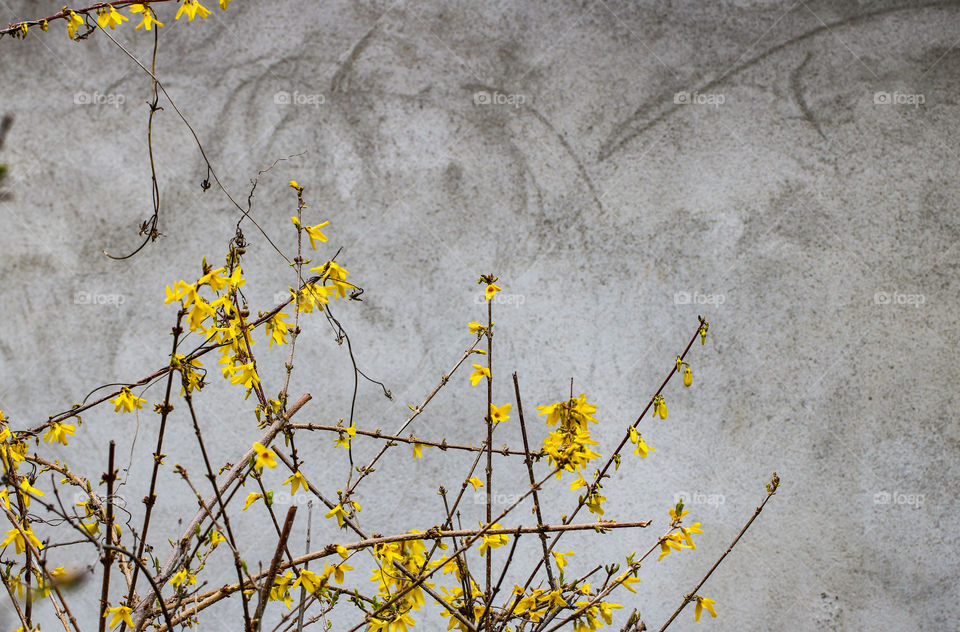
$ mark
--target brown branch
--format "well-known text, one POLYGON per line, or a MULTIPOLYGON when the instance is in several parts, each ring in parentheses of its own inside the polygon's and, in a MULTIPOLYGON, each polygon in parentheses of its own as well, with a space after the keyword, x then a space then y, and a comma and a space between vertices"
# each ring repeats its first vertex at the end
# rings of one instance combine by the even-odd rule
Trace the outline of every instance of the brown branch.
MULTIPOLYGON (((438 442, 421 439, 412 434, 406 437, 386 434, 379 430, 371 431, 356 429, 355 433, 359 435, 399 442, 410 444, 420 444, 424 446, 435 447, 445 451, 446 449, 479 452, 486 452, 486 447, 480 446, 450 444, 445 439, 438 442)), ((314 424, 291 424, 287 427, 291 429, 314 430, 320 430, 336 432, 342 432, 346 430, 341 426, 314 424)), ((543 456, 543 451, 533 453, 509 448, 505 445, 503 448, 491 450, 495 454, 539 457, 543 456)))
POLYGON ((685 596, 681 604, 661 628, 659 632, 663 632, 676 618, 685 607, 689 603, 694 600, 697 592, 718 567, 725 557, 729 554, 763 509, 766 504, 775 494, 779 483, 779 479, 776 473, 774 473, 772 487, 768 486, 768 490, 767 495, 744 526, 724 552, 690 593, 685 596))

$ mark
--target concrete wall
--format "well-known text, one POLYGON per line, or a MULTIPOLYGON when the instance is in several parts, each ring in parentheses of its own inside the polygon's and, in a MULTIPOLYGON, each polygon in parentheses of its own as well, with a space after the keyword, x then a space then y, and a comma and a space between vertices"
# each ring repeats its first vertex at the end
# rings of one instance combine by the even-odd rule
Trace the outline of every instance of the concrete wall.
MULTIPOLYGON (((960 4, 950 3, 733 1, 725 2, 239 2, 204 21, 173 21, 173 7, 162 7, 157 74, 192 125, 226 189, 244 205, 256 172, 293 153, 259 178, 252 215, 286 252, 293 247, 291 178, 306 186, 308 222, 331 221, 318 260, 335 253, 365 291, 363 302, 337 306, 362 370, 392 390, 392 403, 373 385, 361 382, 356 412, 358 428, 394 430, 471 343, 465 324, 484 317, 475 278, 488 271, 500 275, 504 301, 496 304, 495 401, 512 401, 509 373, 518 371, 527 409, 565 397, 570 383, 598 406, 600 452, 609 454, 696 329, 698 313, 710 320, 708 344, 691 349, 694 387, 668 386, 669 420, 644 420, 640 430, 657 451, 644 461, 630 455, 606 489, 612 519, 655 521, 641 533, 570 538, 571 576, 653 545, 667 524, 667 509, 681 493, 704 532, 697 548, 645 566, 638 595, 620 600, 657 629, 752 514, 774 469, 784 487, 700 593, 715 599, 720 616, 703 629, 864 630, 952 629, 958 617, 956 500, 960 431, 957 418, 958 102, 960 4)), ((163 238, 126 262, 109 261, 101 251, 124 255, 138 245, 137 226, 152 213, 146 135, 150 79, 101 32, 77 44, 59 23, 20 42, 2 41, 0 110, 17 116, 2 153, 15 199, 0 205, 3 326, 0 330, 0 406, 16 427, 31 426, 83 399, 96 385, 136 380, 166 363, 175 308, 162 305, 164 285, 199 276, 200 258, 221 262, 240 215, 221 192, 199 187, 207 173, 192 136, 167 101, 153 122, 163 238)), ((467 460, 428 449, 417 462, 400 446, 376 473, 391 488, 361 487, 364 523, 371 532, 427 529, 439 519, 438 484, 457 490, 467 460)), ((117 439, 131 512, 145 493, 157 416, 144 410, 138 419, 101 407, 89 413, 63 458, 95 478, 104 470, 107 438, 117 439)), ((348 358, 321 317, 305 322, 291 392, 314 396, 297 420, 331 424, 348 415, 353 382, 348 358)), ((171 466, 182 462, 199 485, 203 477, 189 420, 180 404, 172 416, 153 541, 161 555, 195 502, 171 466)), ((419 435, 480 444, 486 395, 459 372, 412 429, 419 435)), ((215 460, 231 460, 258 435, 241 389, 215 381, 197 401, 215 460)), ((248 293, 253 311, 269 307, 295 276, 261 235, 246 222, 248 293)), ((330 494, 342 487, 348 464, 329 436, 309 435, 297 447, 315 460, 308 472, 330 494)), ((286 351, 260 343, 267 391, 279 391, 286 351)), ((239 528, 246 546, 266 559, 263 517, 247 512, 239 528)), ((127 24, 114 35, 147 65, 153 37, 127 24)), ((56 4, 12 1, 2 7, 4 24, 60 9, 56 4)), ((546 517, 556 521, 577 499, 564 480, 545 496, 546 517)), ((514 461, 497 476, 502 502, 524 488, 524 470, 514 461)), ((314 510, 314 543, 345 539, 314 510)), ((200 629, 238 629, 236 608, 200 629)), ((225 556, 211 570, 213 586, 233 576, 225 556)), ((535 558, 536 540, 529 536, 518 547, 523 564, 535 558)), ((95 586, 78 613, 93 628, 95 586)), ((519 442, 516 423, 502 428, 502 442, 519 442)), ((357 439, 357 460, 368 458, 375 444, 357 439)), ((463 524, 475 524, 482 507, 470 504, 463 524)), ((675 629, 693 629, 692 613, 685 611, 675 629)), ((151 404, 162 398, 162 383, 146 391, 151 404)), ((97 555, 63 560, 57 562, 93 565, 97 555)), ((295 542, 302 548, 303 506, 295 542)))

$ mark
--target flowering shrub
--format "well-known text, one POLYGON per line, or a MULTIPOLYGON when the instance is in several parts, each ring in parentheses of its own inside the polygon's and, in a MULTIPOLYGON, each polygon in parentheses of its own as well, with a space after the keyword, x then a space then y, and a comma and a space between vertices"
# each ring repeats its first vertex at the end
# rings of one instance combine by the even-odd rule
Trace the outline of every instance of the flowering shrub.
MULTIPOLYGON (((646 537, 649 548, 599 566, 582 576, 569 576, 567 567, 574 552, 557 548, 565 533, 647 529, 653 520, 616 521, 603 493, 612 471, 655 453, 639 430, 644 417, 668 420, 667 397, 680 397, 670 384, 693 385, 690 351, 708 340, 709 323, 701 316, 674 361, 665 362, 665 379, 615 447, 602 448, 590 431, 605 420, 584 392, 536 407, 543 425, 527 423, 516 373, 509 380, 493 369, 494 299, 501 290, 497 276, 484 273, 478 280, 486 306, 485 318, 464 325, 467 348, 392 435, 357 423, 353 413, 335 424, 300 423, 298 413, 310 409, 311 393, 293 397, 289 391, 299 335, 304 327, 327 322, 353 358, 349 336, 333 312, 360 300, 363 290, 336 253, 309 259, 326 248, 332 222, 309 211, 307 187, 290 180, 291 228, 286 235, 264 236, 294 272, 286 299, 253 313, 244 291, 246 239, 239 225, 219 267, 202 261, 196 279, 171 279, 163 298, 173 324, 169 362, 138 380, 94 390, 99 394, 32 427, 19 428, 0 411, 0 507, 8 527, 0 546, 0 574, 7 604, 21 624, 17 632, 35 631, 39 604, 48 604, 67 632, 94 624, 77 620, 71 608, 71 586, 94 578, 100 585, 98 629, 168 630, 198 625, 220 601, 236 605, 231 630, 300 629, 327 621, 335 608, 354 614, 357 629, 401 632, 415 627, 428 604, 447 620, 447 628, 464 631, 588 631, 610 626, 646 570, 672 553, 695 550, 703 525, 689 520, 682 500, 663 512, 670 517, 663 531, 646 537), (436 517, 383 536, 366 525, 356 490, 401 443, 410 446, 415 460, 427 449, 470 453, 473 459, 457 490, 438 489, 444 508, 436 517), (88 410, 111 406, 115 415, 157 414, 156 441, 150 480, 123 483, 144 488, 142 509, 120 507, 114 441, 104 444, 106 472, 97 477, 47 455, 49 445, 70 447, 88 410), (225 380, 248 404, 248 415, 235 429, 248 438, 244 452, 223 463, 210 459, 210 427, 205 432, 194 401, 215 378, 225 380), (487 399, 475 426, 464 425, 462 444, 408 432, 436 394, 453 380, 464 388, 486 386, 487 399), (200 505, 180 533, 158 537, 151 531, 161 470, 180 476, 200 505), (278 494, 307 494, 341 537, 313 545, 308 525, 306 554, 292 554, 292 529, 305 521, 294 504, 283 514, 275 500, 278 494), (323 433, 350 458, 345 484, 337 490, 331 473, 313 477, 296 443, 304 433, 323 433), (493 454, 522 460, 527 470, 528 488, 499 513, 494 513, 493 454), (188 467, 165 462, 164 442, 173 410, 188 417, 202 458, 188 467), (272 556, 255 560, 241 545, 234 526, 255 511, 269 517, 272 556), (268 383, 255 344, 289 348, 282 383, 268 383), (539 550, 523 584, 503 585, 522 537, 539 550), (468 490, 485 492, 484 518, 477 527, 463 528, 458 521, 468 490), (559 522, 546 519, 559 495, 545 489, 564 484, 578 495, 559 522), (98 569, 68 568, 62 561, 76 547, 99 552, 98 569), (518 425, 524 446, 494 448, 494 433, 506 424, 518 425), (236 580, 216 587, 205 580, 208 565, 232 565, 236 580), (381 445, 367 464, 354 464, 354 442, 361 439, 381 445), (200 468, 210 490, 203 494, 189 474, 200 468), (493 386, 502 382, 513 388, 495 400, 493 386), (529 508, 536 521, 521 521, 515 509, 529 508), (154 384, 163 386, 163 397, 145 396, 154 384)), ((1 33, 19 38, 62 21, 71 40, 109 32, 137 17, 136 30, 153 31, 155 58, 164 0, 152 2, 106 2, 12 25, 1 33)), ((732 544, 664 625, 663 629, 691 602, 698 622, 704 610, 717 617, 714 601, 698 592, 732 544)), ((172 20, 206 18, 211 12, 197 0, 181 0, 172 20)), ((141 225, 142 245, 124 260, 159 238, 157 194, 153 216, 141 225)), ((189 127, 153 72, 144 69, 152 79, 149 125, 158 111, 161 92, 189 127)), ((647 629, 636 608, 622 617, 622 631, 647 629)), ((775 473, 764 498, 733 544, 739 539, 780 485, 775 473)), ((210 176, 233 202, 207 161, 210 176)), ((354 377, 372 381, 354 363, 354 377)), ((242 220, 253 217, 237 204, 242 220)))

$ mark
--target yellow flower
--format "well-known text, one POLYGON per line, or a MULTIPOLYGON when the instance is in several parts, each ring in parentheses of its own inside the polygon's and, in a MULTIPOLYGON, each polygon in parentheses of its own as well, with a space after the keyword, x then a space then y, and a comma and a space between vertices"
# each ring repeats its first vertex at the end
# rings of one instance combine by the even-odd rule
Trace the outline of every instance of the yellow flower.
POLYGON ((686 547, 695 550, 696 548, 691 534, 696 533, 702 534, 703 532, 700 528, 701 523, 697 522, 689 527, 680 527, 681 532, 686 543, 686 547))
POLYGON ((508 420, 509 416, 508 414, 512 408, 512 405, 508 403, 502 406, 498 407, 493 404, 490 404, 490 419, 495 424, 508 420))
POLYGON ((713 599, 705 598, 699 596, 695 596, 696 603, 695 608, 695 622, 699 622, 704 607, 714 619, 717 615, 713 605, 715 602, 713 599))
POLYGON ((637 432, 635 427, 630 427, 630 441, 636 445, 634 453, 640 455, 643 459, 647 456, 649 452, 656 451, 653 447, 647 445, 641 435, 637 432))
POLYGON ((117 26, 121 25, 123 21, 128 21, 128 18, 119 13, 112 5, 108 5, 97 10, 98 15, 97 22, 101 29, 108 27, 112 30, 117 26))
POLYGON ((44 435, 44 440, 49 443, 57 441, 61 442, 64 445, 68 445, 67 435, 73 435, 75 432, 75 426, 70 424, 66 424, 56 421, 44 435))
MULTIPOLYGON (((298 191, 303 189, 296 180, 290 180, 288 185, 298 191)), ((224 8, 222 3, 221 1, 221 7, 224 8)), ((294 222, 298 224, 300 222, 294 222)))
POLYGON ((572 550, 566 553, 560 553, 555 551, 551 551, 551 552, 555 559, 559 570, 563 570, 567 563, 566 556, 571 556, 575 554, 572 550))
POLYGON ((682 539, 682 535, 675 532, 663 537, 660 541, 659 544, 662 549, 657 561, 661 560, 673 550, 679 550, 683 548, 679 541, 682 539))
POLYGON ((115 405, 115 412, 132 412, 137 409, 141 409, 143 404, 147 401, 145 398, 140 398, 133 395, 129 388, 123 387, 120 394, 115 398, 109 401, 115 405))
POLYGON ((214 530, 211 535, 210 540, 211 547, 214 548, 221 542, 227 539, 218 531, 214 530))
POLYGON ((501 288, 493 284, 489 284, 486 288, 485 293, 485 300, 489 301, 495 296, 497 292, 501 291, 501 288))
POLYGON ((684 386, 689 387, 692 383, 692 371, 688 364, 684 368, 684 375, 683 380, 684 386))
POLYGON ((481 323, 477 322, 469 322, 468 326, 470 333, 475 334, 479 334, 483 332, 485 328, 481 323))
POLYGON ((249 389, 260 382, 259 378, 255 370, 253 361, 245 364, 230 367, 229 365, 226 370, 231 373, 230 381, 234 384, 242 384, 245 388, 249 389))
POLYGON ((288 344, 286 339, 290 326, 281 319, 289 315, 284 312, 278 312, 266 322, 266 331, 271 337, 267 348, 272 348, 272 344, 288 344))
POLYGON ((29 506, 31 498, 31 494, 35 496, 45 496, 45 493, 38 489, 32 486, 26 477, 21 479, 19 487, 25 506, 29 506))
POLYGON ((114 615, 109 622, 109 626, 112 630, 118 623, 124 623, 132 629, 135 627, 131 618, 132 608, 125 606, 118 606, 111 608, 107 608, 104 614, 104 619, 110 614, 114 615))
MULTIPOLYGON (((509 542, 509 538, 507 535, 499 534, 492 535, 488 534, 484 534, 479 548, 481 556, 484 556, 487 550, 490 549, 497 548, 509 542)), ((499 529, 503 527, 498 523, 494 523, 491 527, 493 529, 499 529)))
POLYGON ((680 504, 680 513, 678 517, 677 513, 677 509, 673 507, 670 508, 668 512, 671 518, 672 522, 675 522, 681 519, 690 512, 689 511, 682 509, 682 504, 680 504))
POLYGON ((259 499, 263 497, 263 495, 255 492, 251 492, 247 497, 244 505, 241 511, 246 511, 250 505, 251 505, 259 499))
POLYGON ((345 547, 341 545, 337 545, 336 548, 337 553, 341 556, 342 559, 347 559, 349 555, 349 551, 345 547))
POLYGON ((642 582, 638 577, 625 573, 619 576, 616 580, 621 585, 626 588, 632 593, 636 593, 636 590, 630 584, 642 582))
MULTIPOLYGON (((228 5, 231 0, 219 0, 219 5, 222 10, 226 10, 228 6, 228 5)), ((292 181, 290 182, 294 182, 296 181, 292 181)))
POLYGON ((192 21, 198 13, 203 20, 210 14, 210 11, 201 5, 198 0, 183 0, 183 1, 174 19, 180 19, 182 14, 186 13, 188 17, 188 21, 192 21))
POLYGON ((290 494, 292 495, 296 494, 297 490, 302 487, 305 491, 309 491, 309 486, 304 476, 298 471, 283 482, 284 485, 289 484, 291 485, 291 489, 290 494))
POLYGON ((316 250, 316 241, 326 242, 328 238, 320 231, 321 228, 328 225, 330 221, 327 221, 311 227, 307 226, 303 227, 306 231, 310 240, 312 249, 316 250))
POLYGON ((344 522, 344 518, 348 517, 342 505, 343 504, 338 504, 325 515, 326 518, 336 517, 339 526, 342 527, 344 522))
POLYGON ((599 515, 604 515, 604 510, 601 505, 606 501, 605 497, 598 494, 599 493, 595 493, 586 500, 585 504, 588 508, 590 512, 599 515))
POLYGON ((148 6, 140 3, 130 5, 130 11, 133 13, 143 13, 143 17, 140 23, 135 28, 136 31, 143 27, 148 31, 151 31, 153 25, 155 24, 160 27, 164 27, 164 24, 158 21, 152 9, 148 6))
POLYGON ((265 465, 270 468, 274 468, 276 465, 275 453, 258 442, 253 444, 253 448, 257 454, 255 465, 255 469, 259 471, 265 465))
POLYGON ((483 377, 487 377, 489 379, 491 376, 489 368, 483 366, 478 364, 473 364, 472 367, 477 370, 470 375, 471 385, 476 386, 480 382, 483 377))
POLYGON ((484 487, 483 482, 479 478, 475 477, 471 477, 466 481, 473 486, 475 492, 479 487, 484 487))
POLYGON ((422 458, 422 450, 424 446, 423 444, 418 442, 414 442, 413 449, 413 458, 422 458))
POLYGON ((705 341, 709 325, 706 321, 704 321, 699 329, 700 338, 702 346, 705 342, 705 341))
POLYGON ((71 39, 75 39, 79 27, 84 25, 84 19, 78 14, 71 10, 67 17, 68 35, 71 39))
MULTIPOLYGON (((6 532, 7 538, 0 543, 0 548, 4 547, 11 542, 14 542, 16 548, 17 554, 23 554, 27 547, 26 542, 20 530, 16 528, 6 532)), ((42 550, 43 546, 39 539, 34 536, 31 528, 28 525, 21 528, 30 542, 37 550, 42 550)))
POLYGON ((196 583, 197 579, 195 575, 186 569, 182 569, 174 574, 169 583, 173 585, 175 589, 179 590, 180 586, 184 585, 188 586, 196 583))
POLYGON ((339 447, 350 448, 351 440, 356 434, 355 422, 350 427, 342 428, 338 431, 338 436, 335 440, 335 446, 339 447))

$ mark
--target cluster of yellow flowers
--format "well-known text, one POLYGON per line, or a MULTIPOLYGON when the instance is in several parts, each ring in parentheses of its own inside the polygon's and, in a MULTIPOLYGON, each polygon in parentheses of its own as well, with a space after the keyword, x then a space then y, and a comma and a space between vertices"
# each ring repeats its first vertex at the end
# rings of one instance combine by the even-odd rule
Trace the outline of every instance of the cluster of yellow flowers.
MULTIPOLYGON (((96 25, 101 29, 109 28, 112 30, 130 20, 116 9, 115 4, 127 4, 123 2, 111 2, 76 11, 66 7, 54 18, 66 20, 69 39, 83 38, 87 33, 80 35, 79 30, 87 24, 87 18, 96 13, 96 25)), ((160 22, 149 1, 140 3, 129 3, 127 7, 134 16, 138 14, 142 17, 135 30, 151 31, 154 26, 163 27, 164 23, 160 22)), ((198 0, 181 0, 175 19, 185 16, 191 21, 198 16, 204 20, 212 13, 198 0)), ((11 26, 10 33, 21 40, 26 36, 31 25, 35 25, 45 32, 49 29, 49 22, 46 18, 41 20, 23 21, 11 26)), ((231 0, 217 0, 221 9, 226 10, 231 0)), ((96 28, 91 25, 89 30, 96 28)))
MULTIPOLYGON (((419 610, 425 602, 424 589, 409 578, 421 573, 427 567, 426 550, 422 540, 410 540, 400 542, 384 543, 373 547, 372 552, 376 560, 377 567, 372 572, 370 579, 377 587, 378 602, 386 603, 395 599, 394 603, 369 621, 369 631, 384 630, 406 632, 407 626, 414 627, 416 623, 410 611, 419 610), (401 568, 406 570, 409 574, 402 572, 401 568)), ((441 559, 434 564, 444 564, 447 560, 441 559)), ((423 582, 429 589, 434 584, 423 582)), ((421 533, 415 530, 410 533, 421 533)))
MULTIPOLYGON (((599 453, 593 451, 590 446, 598 444, 591 438, 588 423, 599 423, 593 415, 597 407, 587 402, 585 394, 581 393, 578 397, 544 406, 538 406, 539 415, 547 415, 546 424, 551 427, 556 425, 557 429, 550 432, 543 442, 543 450, 549 462, 558 468, 576 473, 577 479, 571 485, 572 490, 588 485, 582 474, 584 467, 591 461, 600 457, 599 453)), ((598 488, 594 488, 584 503, 592 513, 603 515, 604 511, 601 505, 607 499, 599 493, 598 488)), ((560 478, 559 471, 556 478, 560 478)))

